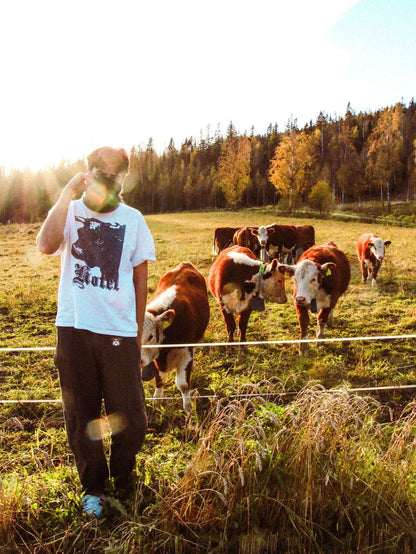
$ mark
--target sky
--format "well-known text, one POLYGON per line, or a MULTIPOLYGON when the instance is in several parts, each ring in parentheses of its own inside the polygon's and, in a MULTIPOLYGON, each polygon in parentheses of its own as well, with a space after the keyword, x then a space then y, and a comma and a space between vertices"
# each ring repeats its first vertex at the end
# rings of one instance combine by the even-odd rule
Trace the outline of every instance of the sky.
POLYGON ((403 101, 406 105, 416 94, 416 2, 412 0, 258 0, 150 0, 13 0, 0 3, 0 165, 7 169, 29 167, 33 170, 82 158, 95 148, 105 145, 129 149, 133 146, 145 147, 151 137, 157 153, 163 152, 172 137, 178 149, 186 138, 213 137, 219 131, 224 137, 231 121, 239 133, 265 133, 269 124, 276 124, 282 132, 290 119, 296 119, 300 127, 316 119, 321 111, 330 116, 344 116, 348 102, 356 112, 376 110, 403 101))

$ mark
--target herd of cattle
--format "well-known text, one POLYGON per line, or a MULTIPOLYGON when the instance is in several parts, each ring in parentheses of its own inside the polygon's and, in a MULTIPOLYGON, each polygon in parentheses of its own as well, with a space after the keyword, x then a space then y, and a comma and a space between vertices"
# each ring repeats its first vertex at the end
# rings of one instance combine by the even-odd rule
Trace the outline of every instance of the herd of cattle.
MULTIPOLYGON (((326 326, 331 326, 334 307, 340 297, 347 289, 351 275, 349 262, 345 254, 331 241, 325 244, 315 245, 315 229, 310 225, 272 225, 268 226, 232 228, 228 227, 216 228, 214 235, 214 260, 209 270, 208 285, 213 296, 219 305, 225 324, 229 342, 233 342, 235 330, 238 324, 240 342, 246 342, 246 329, 252 310, 264 310, 264 301, 286 303, 285 274, 292 276, 294 285, 294 303, 300 327, 300 354, 306 353, 308 342, 309 311, 317 315, 317 338, 324 338, 326 326)), ((155 377, 156 387, 154 397, 161 397, 169 373, 176 368, 176 384, 182 395, 184 411, 190 412, 190 379, 193 363, 193 346, 178 347, 173 345, 198 343, 202 339, 209 322, 210 313, 206 280, 196 267, 188 262, 182 262, 175 268, 163 275, 146 309, 142 341, 147 348, 142 349, 142 374, 144 381, 155 377)), ((373 233, 366 233, 357 241, 357 252, 363 283, 370 277, 375 286, 378 272, 385 255, 385 249, 392 241, 385 241, 373 233)))

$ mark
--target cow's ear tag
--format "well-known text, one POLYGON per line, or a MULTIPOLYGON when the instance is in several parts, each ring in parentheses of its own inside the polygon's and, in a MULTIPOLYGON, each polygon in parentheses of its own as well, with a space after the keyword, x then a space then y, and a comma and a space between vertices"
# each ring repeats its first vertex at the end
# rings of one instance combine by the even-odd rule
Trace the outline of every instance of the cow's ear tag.
POLYGON ((259 267, 259 272, 258 270, 259 275, 263 276, 265 272, 265 266, 266 268, 265 264, 261 264, 259 267))
POLYGON ((332 275, 332 272, 330 268, 328 268, 326 272, 326 276, 328 276, 332 275))
POLYGON ((262 298, 258 295, 254 295, 251 300, 251 305, 250 303, 251 310, 256 311, 264 311, 265 307, 264 299, 262 298))

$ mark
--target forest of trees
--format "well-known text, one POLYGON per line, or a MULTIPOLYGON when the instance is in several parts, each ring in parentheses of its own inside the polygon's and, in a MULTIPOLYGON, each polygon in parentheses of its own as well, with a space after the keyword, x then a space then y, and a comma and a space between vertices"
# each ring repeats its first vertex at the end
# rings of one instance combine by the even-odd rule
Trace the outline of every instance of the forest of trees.
MULTIPOLYGON (((356 114, 349 104, 344 117, 330 117, 321 112, 316 120, 300 130, 295 119, 289 120, 284 131, 279 131, 276 125, 270 125, 264 134, 239 134, 231 122, 224 137, 219 135, 185 139, 179 149, 172 141, 163 153, 157 153, 150 138, 146 147, 133 147, 130 153, 130 171, 125 183, 124 197, 127 203, 147 213, 261 206, 279 203, 289 211, 293 211, 319 197, 318 191, 330 190, 334 202, 341 204, 377 198, 390 211, 392 197, 407 201, 416 200, 416 104, 413 98, 408 105, 401 103, 373 112, 356 114)), ((69 163, 64 161, 59 165, 35 172, 28 170, 13 170, 8 174, 0 166, 0 223, 15 222, 35 222, 43 219, 62 188, 76 172, 85 169, 84 160, 69 163)))

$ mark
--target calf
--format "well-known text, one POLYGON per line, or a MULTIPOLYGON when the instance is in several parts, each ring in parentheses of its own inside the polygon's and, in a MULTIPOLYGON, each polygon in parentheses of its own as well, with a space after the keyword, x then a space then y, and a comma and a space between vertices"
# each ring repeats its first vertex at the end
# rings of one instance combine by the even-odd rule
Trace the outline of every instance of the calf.
POLYGON ((362 280, 365 284, 369 275, 372 275, 372 286, 374 286, 378 283, 376 281, 377 275, 385 256, 385 248, 391 244, 390 240, 385 241, 373 233, 366 233, 361 236, 357 243, 357 253, 361 268, 362 280))
POLYGON ((215 256, 219 254, 224 249, 233 245, 233 237, 235 233, 239 228, 237 227, 220 227, 215 229, 214 234, 213 255, 215 256))
POLYGON ((267 243, 266 250, 270 259, 276 258, 282 261, 288 261, 294 257, 297 241, 297 236, 296 227, 293 225, 280 225, 275 223, 267 227, 269 237, 267 243))
POLYGON ((276 259, 265 265, 256 258, 250 249, 239 246, 233 246, 221 252, 211 266, 208 278, 208 283, 212 294, 219 304, 226 327, 229 342, 233 342, 236 327, 235 316, 238 320, 240 342, 246 342, 246 329, 253 306, 253 300, 261 300, 260 304, 265 300, 284 304, 287 300, 284 285, 284 274, 276 259))
POLYGON ((262 225, 259 227, 240 227, 234 234, 233 239, 233 243, 238 246, 243 246, 250 249, 255 255, 263 261, 266 261, 266 247, 268 236, 267 229, 262 225))
POLYGON ((297 225, 295 226, 297 238, 296 245, 296 255, 295 259, 298 260, 302 253, 311 247, 315 245, 315 228, 311 225, 297 225))
POLYGON ((263 261, 266 261, 267 257, 266 251, 266 247, 268 239, 268 232, 266 226, 261 226, 259 227, 242 227, 236 231, 233 237, 233 241, 234 245, 242 246, 250 249, 257 257, 263 261))
MULTIPOLYGON (((308 341, 309 310, 313 313, 318 313, 316 338, 324 338, 326 325, 332 326, 333 318, 333 310, 339 298, 347 289, 350 279, 350 264, 344 253, 331 241, 326 244, 313 246, 302 254, 296 265, 285 265, 283 269, 294 277, 294 302, 298 317, 301 333, 300 340, 308 341)), ((307 343, 300 343, 299 348, 301 354, 305 353, 308 347, 307 343)))
POLYGON ((144 373, 149 373, 149 364, 155 373, 156 389, 153 397, 161 397, 163 393, 163 387, 167 380, 168 373, 176 368, 176 384, 182 395, 185 412, 191 412, 190 395, 190 376, 193 364, 193 347, 170 347, 158 348, 160 344, 191 344, 201 341, 209 321, 209 307, 206 280, 193 264, 186 262, 182 262, 175 268, 165 274, 160 280, 156 290, 147 306, 144 320, 142 340, 143 345, 152 345, 152 348, 142 349, 142 358, 141 363, 144 373))

